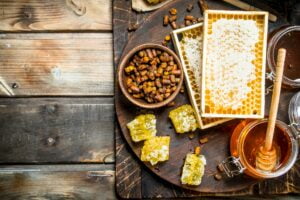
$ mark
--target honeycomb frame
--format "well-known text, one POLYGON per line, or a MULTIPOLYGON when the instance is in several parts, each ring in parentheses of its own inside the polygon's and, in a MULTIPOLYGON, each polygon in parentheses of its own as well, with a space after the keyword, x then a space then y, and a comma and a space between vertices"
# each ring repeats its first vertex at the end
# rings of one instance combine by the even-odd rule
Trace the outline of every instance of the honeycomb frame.
POLYGON ((255 58, 252 62, 255 66, 255 80, 251 80, 246 84, 251 88, 251 92, 247 92, 247 98, 243 100, 241 108, 235 109, 231 108, 227 108, 222 110, 222 108, 215 108, 212 101, 209 96, 210 90, 206 88, 206 84, 210 79, 206 75, 206 67, 202 67, 202 80, 201 103, 201 115, 204 117, 243 118, 264 118, 265 96, 265 76, 266 54, 267 37, 268 29, 268 12, 258 11, 234 11, 212 10, 206 10, 204 14, 203 45, 203 53, 202 66, 207 66, 207 57, 208 35, 212 33, 212 24, 219 19, 250 19, 255 21, 257 26, 259 30, 258 35, 259 38, 255 45, 255 58))
MULTIPOLYGON (((203 22, 190 26, 174 30, 171 34, 175 49, 181 60, 187 89, 190 101, 195 112, 195 116, 199 125, 199 129, 206 129, 220 124, 232 120, 227 118, 226 119, 216 118, 205 118, 201 117, 201 91, 200 93, 201 85, 201 79, 202 63, 200 59, 199 66, 190 66, 193 64, 189 60, 185 54, 185 48, 183 43, 186 35, 187 39, 190 33, 190 38, 195 40, 200 37, 202 38, 203 22), (179 39, 180 35, 182 35, 182 40, 179 39)), ((201 51, 199 57, 201 59, 201 51)))

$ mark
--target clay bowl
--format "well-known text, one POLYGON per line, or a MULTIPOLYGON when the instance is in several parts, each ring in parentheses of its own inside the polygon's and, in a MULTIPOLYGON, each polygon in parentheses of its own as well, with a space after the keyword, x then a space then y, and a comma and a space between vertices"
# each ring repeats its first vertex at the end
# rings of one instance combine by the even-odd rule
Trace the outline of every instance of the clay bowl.
POLYGON ((145 108, 148 109, 154 109, 162 107, 173 101, 179 92, 183 82, 183 69, 180 61, 176 54, 170 49, 164 46, 152 43, 146 43, 148 44, 143 44, 136 47, 129 51, 122 59, 118 67, 118 76, 117 78, 119 86, 122 92, 127 99, 133 104, 139 107, 145 108), (166 99, 161 102, 149 103, 146 100, 142 99, 137 99, 132 96, 127 90, 128 89, 125 80, 126 82, 126 75, 124 69, 127 65, 132 57, 139 51, 145 49, 149 49, 147 48, 153 49, 157 49, 166 52, 174 58, 174 63, 177 64, 178 68, 181 72, 180 76, 180 80, 177 86, 177 89, 166 99))

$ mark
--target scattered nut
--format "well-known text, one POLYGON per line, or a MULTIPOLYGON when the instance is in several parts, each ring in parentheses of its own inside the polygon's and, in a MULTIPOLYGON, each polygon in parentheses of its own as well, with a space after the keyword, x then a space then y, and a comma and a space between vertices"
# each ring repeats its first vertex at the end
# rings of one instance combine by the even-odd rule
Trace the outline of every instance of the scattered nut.
POLYGON ((177 13, 177 9, 175 8, 171 8, 169 11, 171 15, 176 15, 177 13))
POLYGON ((218 181, 220 181, 222 179, 222 175, 218 173, 214 175, 214 178, 218 181))
POLYGON ((171 26, 173 29, 177 29, 177 25, 175 21, 174 20, 171 24, 171 26))
POLYGON ((170 17, 169 18, 169 22, 172 23, 172 22, 177 20, 177 16, 175 15, 170 17))
POLYGON ((167 46, 167 42, 164 40, 162 43, 163 46, 167 46))
POLYGON ((204 21, 202 17, 198 17, 200 18, 197 18, 197 22, 203 22, 204 21))
POLYGON ((169 107, 175 106, 176 102, 175 104, 175 101, 173 101, 168 104, 166 105, 169 107))
POLYGON ((198 145, 196 148, 195 146, 195 153, 196 155, 200 155, 201 149, 198 145))
POLYGON ((193 24, 192 23, 190 20, 185 20, 185 26, 189 26, 193 24))
POLYGON ((193 21, 195 18, 191 15, 187 15, 186 17, 185 15, 185 20, 188 20, 193 21))
POLYGON ((182 86, 180 90, 180 93, 184 93, 184 87, 182 86))
POLYGON ((166 26, 168 25, 169 21, 169 16, 167 15, 165 15, 163 19, 163 25, 166 26))
POLYGON ((130 32, 137 30, 138 26, 137 24, 133 24, 129 25, 129 26, 127 30, 130 32))
POLYGON ((165 41, 170 41, 171 38, 170 35, 166 35, 168 36, 165 36, 165 41))
POLYGON ((203 137, 205 138, 202 138, 199 140, 200 144, 204 144, 208 142, 208 138, 207 137, 203 137))
POLYGON ((198 0, 198 1, 201 11, 202 15, 204 12, 204 11, 208 9, 207 2, 206 4, 205 0, 198 0))
POLYGON ((188 139, 193 139, 195 136, 196 135, 192 133, 191 134, 190 133, 188 137, 190 138, 188 139))
POLYGON ((191 12, 192 11, 194 7, 193 4, 189 3, 191 4, 188 4, 187 9, 188 12, 191 12))

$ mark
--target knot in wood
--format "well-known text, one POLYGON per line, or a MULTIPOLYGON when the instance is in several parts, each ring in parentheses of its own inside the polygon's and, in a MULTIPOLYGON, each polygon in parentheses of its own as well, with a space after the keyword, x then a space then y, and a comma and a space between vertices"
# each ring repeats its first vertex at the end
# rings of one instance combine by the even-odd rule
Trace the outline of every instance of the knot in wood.
POLYGON ((46 111, 49 113, 54 113, 56 110, 56 106, 54 105, 49 105, 46 107, 46 111))
POLYGON ((24 11, 24 17, 28 19, 31 19, 32 17, 32 13, 26 11, 25 13, 24 11))
POLYGON ((14 89, 20 88, 19 87, 19 85, 17 83, 13 83, 11 87, 14 89))
POLYGON ((47 144, 50 146, 54 145, 56 142, 54 138, 50 137, 47 139, 47 144))
POLYGON ((75 14, 79 16, 84 16, 82 15, 86 14, 86 8, 83 4, 81 0, 66 0, 66 4, 72 9, 75 14))

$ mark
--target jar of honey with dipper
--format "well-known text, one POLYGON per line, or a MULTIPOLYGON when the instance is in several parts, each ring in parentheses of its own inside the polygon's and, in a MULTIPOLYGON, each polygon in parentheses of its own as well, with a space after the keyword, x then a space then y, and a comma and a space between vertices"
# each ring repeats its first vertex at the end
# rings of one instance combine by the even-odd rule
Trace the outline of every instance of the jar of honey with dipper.
POLYGON ((296 161, 299 149, 298 139, 300 138, 300 91, 291 99, 289 106, 289 119, 291 124, 289 125, 279 120, 276 120, 280 95, 283 72, 286 54, 286 50, 282 48, 278 50, 275 80, 269 116, 269 118, 256 120, 248 119, 241 121, 235 128, 230 140, 230 148, 231 156, 222 162, 220 166, 221 166, 228 177, 232 177, 244 173, 256 179, 263 179, 279 177, 287 172, 293 166, 296 161))

